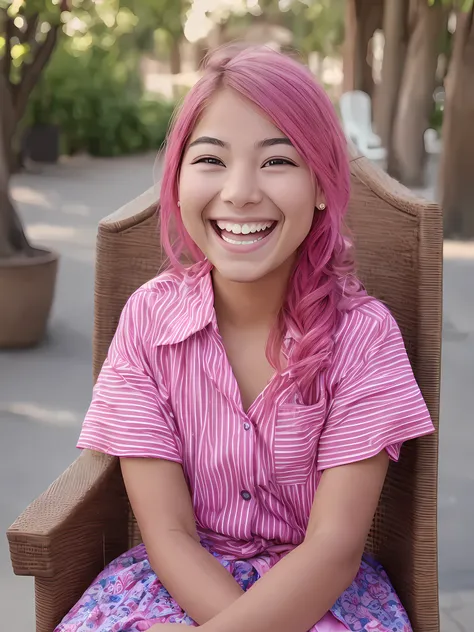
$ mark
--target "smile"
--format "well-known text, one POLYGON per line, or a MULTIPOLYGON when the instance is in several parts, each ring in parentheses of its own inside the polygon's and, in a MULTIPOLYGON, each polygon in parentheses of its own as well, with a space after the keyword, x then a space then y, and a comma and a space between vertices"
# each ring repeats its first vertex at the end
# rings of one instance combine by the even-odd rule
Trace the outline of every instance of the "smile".
POLYGON ((224 220, 211 220, 212 227, 218 236, 225 242, 233 246, 242 247, 246 247, 257 244, 265 239, 272 233, 278 222, 273 220, 265 220, 256 222, 238 223, 231 222, 224 220))

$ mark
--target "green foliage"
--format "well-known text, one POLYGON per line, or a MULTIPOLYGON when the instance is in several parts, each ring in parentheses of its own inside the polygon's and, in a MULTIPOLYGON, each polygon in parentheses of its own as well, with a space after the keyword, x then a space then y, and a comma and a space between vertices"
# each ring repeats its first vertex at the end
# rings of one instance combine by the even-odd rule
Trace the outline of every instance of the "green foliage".
POLYGON ((136 73, 127 72, 126 64, 117 62, 93 48, 78 56, 69 53, 61 46, 30 99, 27 116, 27 124, 48 124, 59 125, 61 132, 62 152, 68 154, 85 151, 95 156, 115 156, 159 148, 164 140, 174 104, 143 98, 136 73))
MULTIPOLYGON (((51 124, 59 126, 61 130, 62 152, 68 154, 84 151, 97 156, 112 156, 159 148, 164 139, 174 104, 144 98, 138 70, 138 62, 142 52, 154 48, 153 33, 160 25, 175 33, 185 2, 170 0, 67 0, 46 0, 15 0, 9 3, 8 15, 21 27, 11 39, 12 70, 10 80, 17 84, 21 75, 21 66, 32 58, 31 48, 41 41, 49 27, 61 20, 60 41, 29 101, 22 128, 37 124, 51 124), (33 39, 23 41, 15 35, 25 34, 28 24, 36 23, 33 39), (167 10, 160 20, 159 9, 167 10)), ((0 30, 0 57, 2 45, 0 30)))
MULTIPOLYGON (((293 40, 291 48, 296 49, 304 56, 308 56, 312 52, 320 53, 324 57, 336 53, 343 41, 344 35, 344 14, 345 0, 260 0, 261 15, 259 19, 263 22, 283 26, 291 32, 293 40)), ((245 37, 245 28, 250 26, 255 18, 249 14, 239 15, 230 15, 227 24, 233 27, 232 32, 237 33, 240 27, 241 36, 245 37)))
POLYGON ((137 18, 137 24, 133 34, 134 41, 138 43, 141 50, 153 50, 156 38, 157 32, 167 35, 161 41, 166 43, 167 52, 169 53, 172 40, 182 40, 186 15, 192 4, 192 0, 120 0, 123 7, 127 7, 137 18))
POLYGON ((342 43, 344 36, 344 0, 301 0, 292 3, 293 11, 297 19, 298 28, 296 32, 298 38, 296 44, 304 53, 317 52, 325 56, 333 54, 342 43))
POLYGON ((454 9, 466 12, 469 11, 473 8, 474 0, 427 0, 429 6, 433 6, 436 4, 441 4, 454 9))
POLYGON ((23 16, 27 18, 38 13, 43 21, 48 21, 51 23, 58 23, 62 3, 60 1, 50 0, 0 0, 0 8, 6 8, 10 17, 23 16))
MULTIPOLYGON (((28 23, 36 23, 35 38, 11 38, 12 82, 19 82, 22 65, 32 59, 33 49, 52 25, 59 24, 60 41, 51 60, 29 100, 25 124, 55 124, 61 128, 63 151, 69 154, 84 151, 101 156, 112 156, 159 147, 164 139, 174 105, 144 97, 138 71, 139 59, 143 52, 156 51, 166 54, 174 43, 182 39, 186 15, 192 4, 191 0, 50 0, 0 0, 0 11, 6 11, 19 25, 17 35, 25 34, 28 23)), ((344 0, 259 0, 264 20, 287 27, 294 35, 294 45, 304 56, 315 50, 323 55, 333 54, 343 40, 344 0)), ((256 18, 248 14, 229 17, 244 25, 256 18)), ((6 48, 4 33, 3 42, 0 20, 0 58, 6 48)))
POLYGON ((9 71, 6 78, 12 84, 18 84, 22 76, 22 69, 25 64, 31 63, 38 49, 45 39, 47 34, 53 27, 57 27, 60 23, 62 9, 66 7, 65 0, 0 0, 0 60, 7 54, 10 58, 9 71), (7 43, 7 33, 9 35, 7 43))

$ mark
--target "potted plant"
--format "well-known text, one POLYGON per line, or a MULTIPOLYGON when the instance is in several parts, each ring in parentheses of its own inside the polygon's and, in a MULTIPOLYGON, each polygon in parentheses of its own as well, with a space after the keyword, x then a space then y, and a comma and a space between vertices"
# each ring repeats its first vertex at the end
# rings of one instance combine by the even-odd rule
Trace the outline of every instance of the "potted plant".
POLYGON ((0 38, 5 42, 0 52, 0 164, 0 348, 23 347, 35 345, 43 338, 53 300, 58 264, 58 254, 47 249, 33 246, 28 240, 9 194, 10 175, 19 164, 18 139, 28 100, 53 52, 57 42, 61 13, 68 9, 68 0, 62 0, 58 3, 51 0, 16 0, 12 2, 0 0, 0 38))

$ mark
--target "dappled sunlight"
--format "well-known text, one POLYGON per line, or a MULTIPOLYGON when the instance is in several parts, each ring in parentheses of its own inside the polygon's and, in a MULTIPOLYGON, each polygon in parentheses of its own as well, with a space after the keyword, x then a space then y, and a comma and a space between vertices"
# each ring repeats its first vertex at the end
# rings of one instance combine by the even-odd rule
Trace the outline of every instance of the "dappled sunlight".
POLYGON ((250 0, 194 0, 190 9, 187 13, 187 18, 184 27, 184 35, 189 42, 196 42, 208 36, 215 25, 224 21, 232 14, 243 15, 249 11, 254 10, 257 15, 262 12, 257 2, 250 0))
POLYGON ((86 245, 95 246, 96 234, 96 229, 88 228, 81 228, 70 226, 60 226, 43 223, 30 223, 27 229, 28 235, 32 240, 66 242, 81 245, 86 245))
POLYGON ((83 217, 89 217, 91 214, 91 209, 89 205, 78 202, 62 201, 60 196, 57 191, 52 191, 47 194, 39 190, 28 186, 14 185, 11 190, 12 197, 15 202, 19 204, 25 204, 52 211, 58 211, 67 215, 71 215, 83 217))
POLYGON ((158 94, 168 99, 172 99, 174 94, 175 89, 190 88, 196 83, 199 78, 199 73, 194 71, 182 73, 176 75, 150 71, 147 71, 144 77, 144 83, 145 87, 148 92, 158 94))
POLYGON ((11 402, 0 406, 0 416, 8 415, 20 418, 26 421, 38 423, 52 426, 71 427, 81 425, 83 417, 69 410, 55 409, 47 408, 39 404, 31 402, 11 402))
POLYGON ((12 188, 12 197, 15 202, 20 203, 34 205, 38 206, 42 208, 52 210, 53 206, 47 196, 40 191, 29 187, 14 185, 12 188))
POLYGON ((445 260, 459 260, 474 261, 474 241, 463 241, 445 240, 444 243, 443 254, 445 260))
POLYGON ((79 203, 66 203, 60 206, 60 210, 64 213, 70 215, 74 215, 84 217, 88 217, 91 213, 90 207, 87 205, 79 203))

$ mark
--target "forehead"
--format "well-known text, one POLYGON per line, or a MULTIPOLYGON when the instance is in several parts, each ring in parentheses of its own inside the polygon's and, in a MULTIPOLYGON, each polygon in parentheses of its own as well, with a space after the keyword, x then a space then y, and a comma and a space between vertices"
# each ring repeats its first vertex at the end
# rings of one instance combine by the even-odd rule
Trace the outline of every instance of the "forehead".
POLYGON ((261 138, 284 135, 280 130, 257 105, 231 89, 224 89, 217 92, 206 106, 193 131, 190 140, 203 135, 214 136, 224 140, 251 137, 252 142, 261 138))

